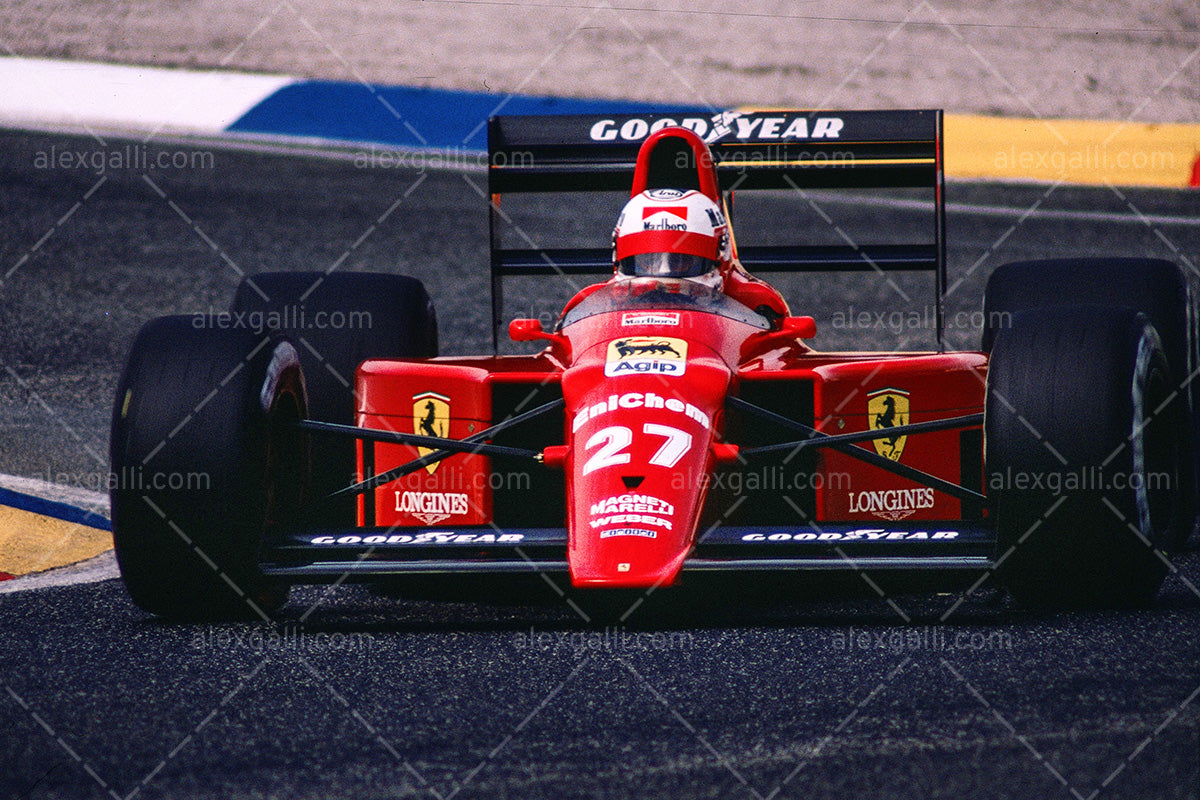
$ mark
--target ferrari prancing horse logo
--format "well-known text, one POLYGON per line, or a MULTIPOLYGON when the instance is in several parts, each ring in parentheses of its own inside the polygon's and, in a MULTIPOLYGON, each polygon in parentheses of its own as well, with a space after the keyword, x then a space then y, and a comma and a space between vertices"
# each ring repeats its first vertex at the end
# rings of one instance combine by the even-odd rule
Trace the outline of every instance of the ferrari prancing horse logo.
MULTIPOLYGON (((909 421, 909 393, 900 389, 888 388, 869 393, 867 406, 868 416, 868 424, 871 430, 880 430, 907 425, 909 421)), ((899 461, 907 439, 907 435, 897 435, 873 440, 875 449, 878 454, 894 461, 899 461)))
MULTIPOLYGON (((424 392, 413 397, 414 434, 443 438, 447 438, 450 415, 450 399, 434 392, 424 392)), ((435 452, 433 448, 417 447, 419 454, 423 456, 435 452)), ((430 475, 435 472, 440 462, 435 462, 424 467, 430 475)))

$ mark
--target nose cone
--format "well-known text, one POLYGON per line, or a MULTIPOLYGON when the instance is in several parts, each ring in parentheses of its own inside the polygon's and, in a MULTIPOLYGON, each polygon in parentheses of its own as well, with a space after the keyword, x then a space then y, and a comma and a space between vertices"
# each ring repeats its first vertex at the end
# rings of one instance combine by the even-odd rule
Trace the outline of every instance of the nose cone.
POLYGON ((711 469, 713 428, 729 381, 729 371, 715 356, 691 358, 688 354, 685 372, 604 376, 605 363, 577 366, 564 375, 564 395, 574 412, 571 419, 571 450, 568 457, 569 535, 568 559, 574 586, 641 587, 670 584, 676 578, 692 544, 711 469))
MULTIPOLYGON (((643 587, 673 583, 690 548, 702 494, 699 490, 707 471, 709 454, 707 431, 696 430, 687 433, 682 426, 657 426, 657 422, 645 424, 649 431, 629 444, 630 462, 576 474, 580 490, 572 504, 569 558, 574 585, 643 587), (649 465, 647 461, 664 447, 684 451, 670 469, 649 465)), ((590 450, 594 453, 616 441, 601 428, 602 443, 590 450)))

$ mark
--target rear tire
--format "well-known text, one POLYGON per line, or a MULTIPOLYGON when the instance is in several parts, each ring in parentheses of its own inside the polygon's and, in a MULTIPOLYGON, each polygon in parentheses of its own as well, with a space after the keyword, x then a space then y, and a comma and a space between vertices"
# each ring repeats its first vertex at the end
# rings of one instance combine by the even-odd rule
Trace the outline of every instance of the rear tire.
POLYGON ((985 440, 989 493, 997 523, 999 573, 1018 602, 1034 606, 1125 606, 1153 599, 1167 571, 1164 551, 1191 522, 1179 487, 1189 449, 1178 433, 1184 423, 1184 406, 1173 381, 1157 332, 1145 316, 1131 310, 1096 307, 1047 307, 1015 314, 1011 326, 997 334, 989 366, 985 415, 985 440))
POLYGON ((174 316, 153 320, 139 331, 118 388, 112 428, 111 454, 114 483, 111 499, 115 551, 124 583, 136 605, 153 614, 176 618, 264 617, 286 599, 286 585, 266 579, 258 568, 258 559, 265 533, 270 526, 291 524, 304 499, 308 456, 306 439, 293 424, 304 416, 305 402, 301 366, 293 345, 279 338, 247 331, 196 327, 196 316, 174 316))
MULTIPOLYGON (((249 276, 240 283, 233 304, 234 319, 253 327, 265 327, 281 332, 296 345, 307 382, 308 412, 310 419, 346 425, 355 425, 354 386, 356 368, 365 360, 375 358, 423 358, 436 356, 438 347, 436 317, 430 297, 419 280, 399 275, 365 273, 272 272, 249 276)), ((316 526, 343 527, 354 525, 355 498, 351 497, 324 503, 320 499, 354 482, 356 469, 355 442, 340 437, 316 436, 313 440, 312 498, 316 503, 308 522, 316 526)))

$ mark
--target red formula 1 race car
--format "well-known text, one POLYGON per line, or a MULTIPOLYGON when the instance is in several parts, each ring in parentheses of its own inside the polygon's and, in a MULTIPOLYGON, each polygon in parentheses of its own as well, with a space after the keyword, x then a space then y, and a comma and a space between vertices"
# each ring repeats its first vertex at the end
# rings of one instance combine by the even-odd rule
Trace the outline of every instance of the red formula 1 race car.
POLYGON ((199 328, 190 317, 158 318, 140 332, 119 386, 112 433, 114 539, 123 579, 137 605, 156 614, 186 616, 281 603, 289 584, 416 574, 564 573, 576 587, 666 587, 692 572, 795 572, 807 570, 995 570, 1018 599, 1034 605, 1122 604, 1153 598, 1168 566, 1164 553, 1188 538, 1196 518, 1196 327, 1188 282, 1175 264, 1151 259, 1084 259, 1013 263, 994 270, 986 289, 984 342, 979 352, 951 352, 942 347, 942 300, 946 285, 941 115, 940 111, 723 113, 712 118, 495 117, 490 123, 493 323, 501 327, 504 278, 609 272, 613 279, 580 290, 553 324, 517 318, 507 328, 512 340, 544 343, 537 354, 438 358, 435 314, 420 282, 395 275, 267 273, 243 281, 231 312, 258 325, 199 328), (936 285, 938 348, 927 353, 818 352, 806 345, 816 327, 751 272, 927 271, 936 285), (731 192, 834 190, 922 191, 929 211, 925 239, 880 245, 736 242, 730 226, 731 192), (505 239, 501 196, 616 190, 629 194, 610 248, 535 248, 530 237, 505 239), (296 320, 301 305, 305 314, 364 315, 370 326, 320 329, 296 320), (181 488, 173 475, 204 476, 181 488))

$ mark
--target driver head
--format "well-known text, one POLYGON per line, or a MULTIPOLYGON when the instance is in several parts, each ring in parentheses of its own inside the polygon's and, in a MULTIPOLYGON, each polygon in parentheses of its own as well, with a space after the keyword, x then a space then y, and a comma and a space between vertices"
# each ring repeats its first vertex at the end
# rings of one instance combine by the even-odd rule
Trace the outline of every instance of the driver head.
POLYGON ((634 196, 623 209, 614 230, 614 265, 617 276, 689 279, 715 287, 721 282, 721 267, 728 259, 728 239, 725 218, 717 204, 700 192, 671 189, 649 189, 634 196))

